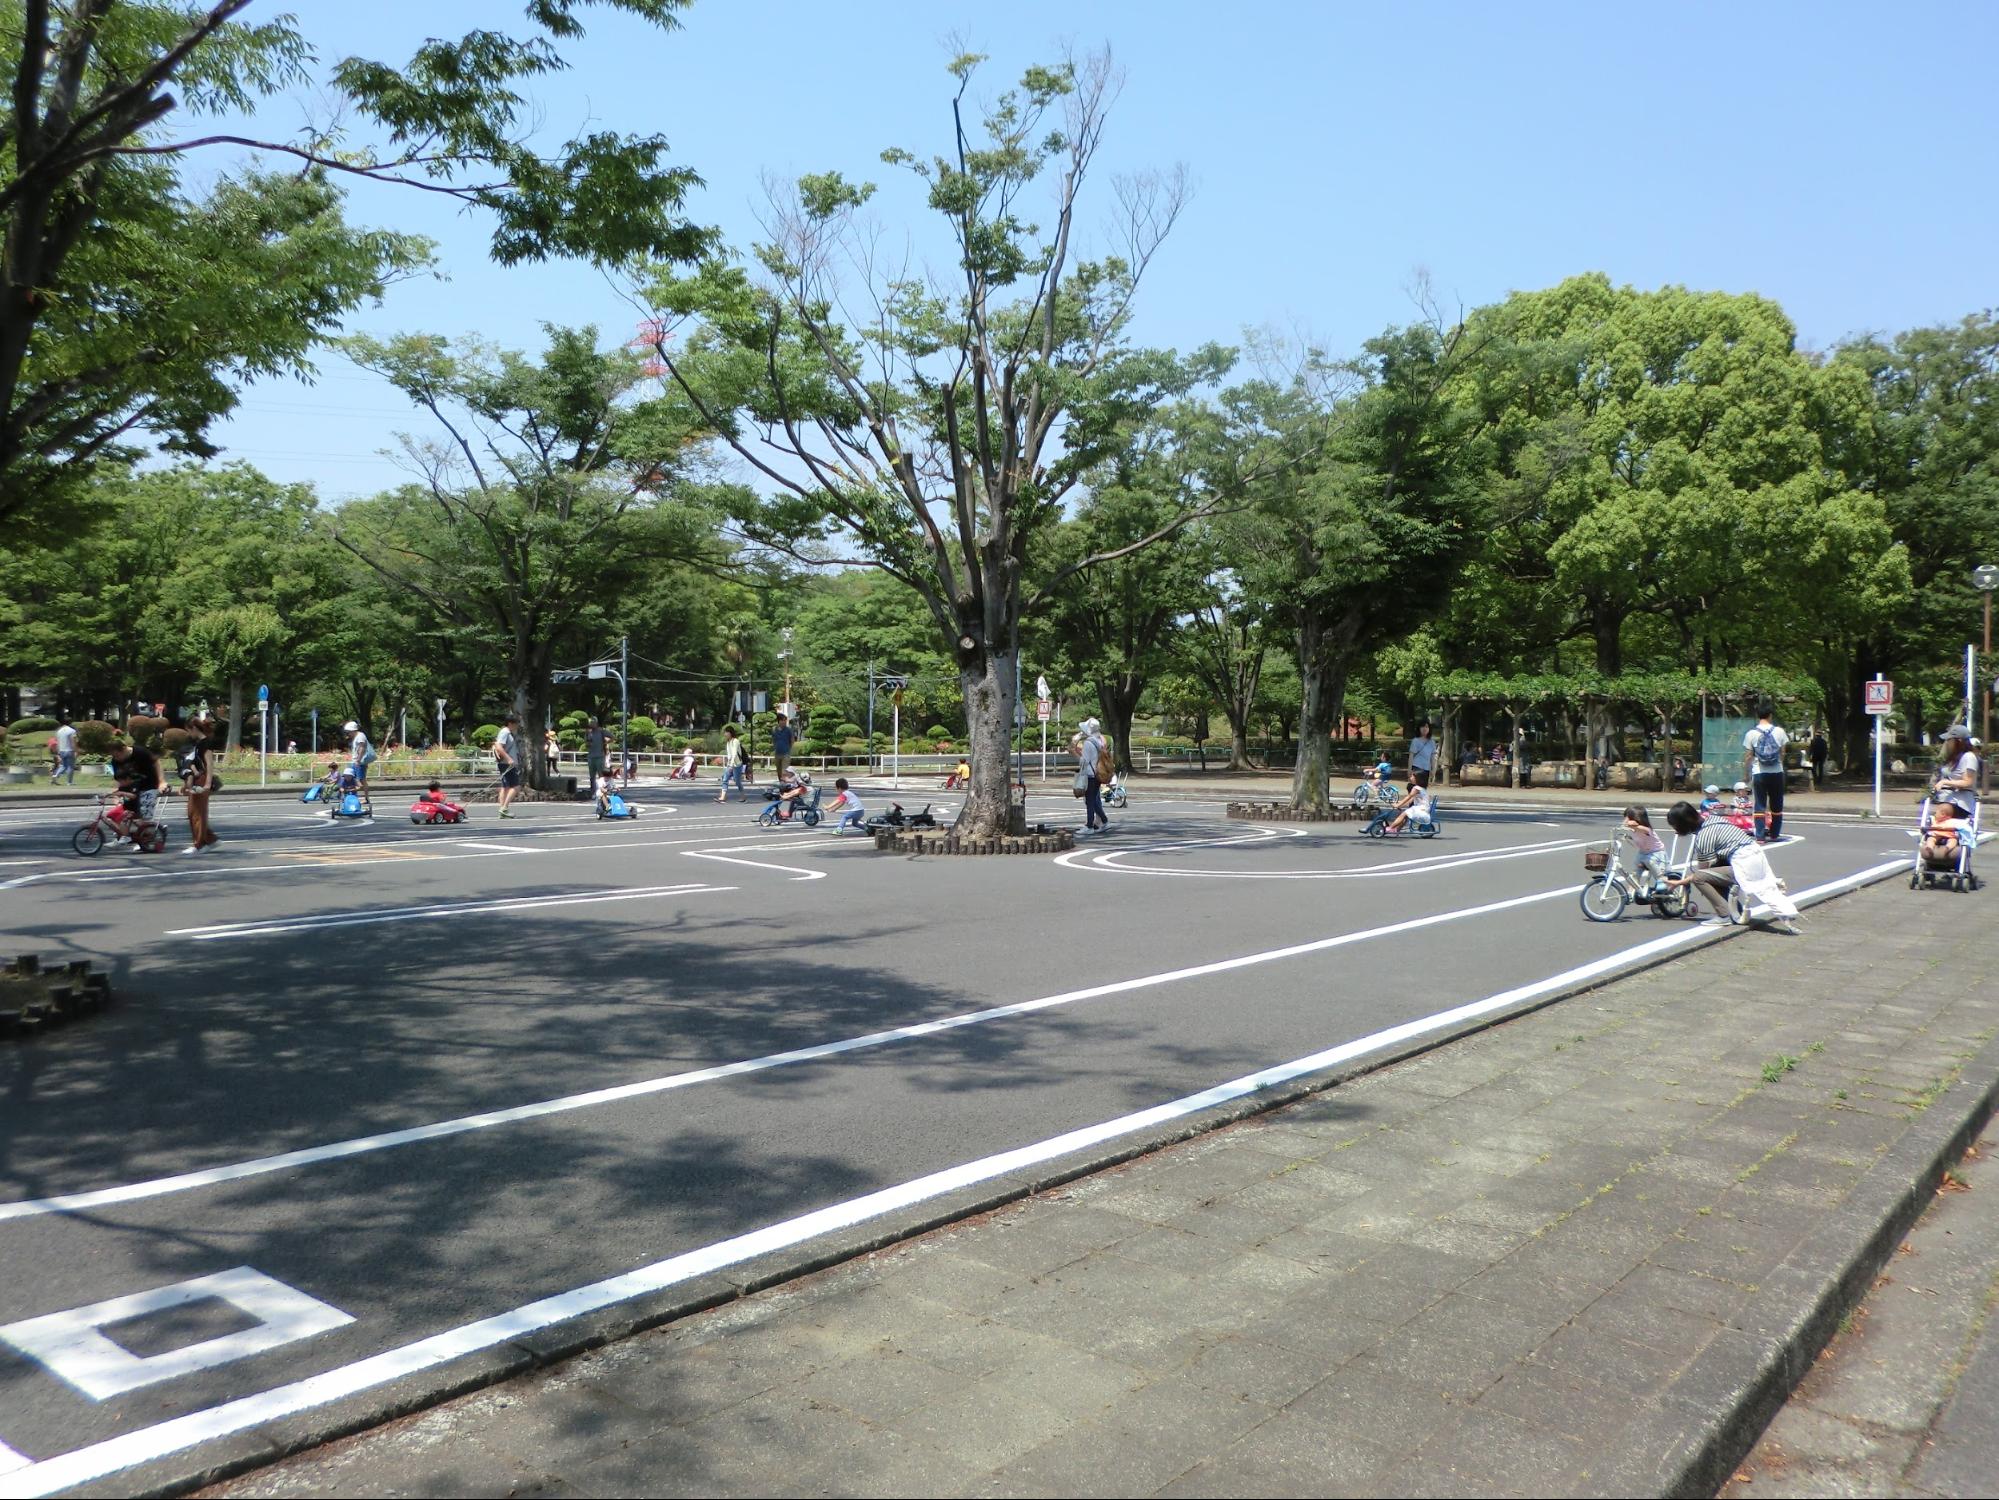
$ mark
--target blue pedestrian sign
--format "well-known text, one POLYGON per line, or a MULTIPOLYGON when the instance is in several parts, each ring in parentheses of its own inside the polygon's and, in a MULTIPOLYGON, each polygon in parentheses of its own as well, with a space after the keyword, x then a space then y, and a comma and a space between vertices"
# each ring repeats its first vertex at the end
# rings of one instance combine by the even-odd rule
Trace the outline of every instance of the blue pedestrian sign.
POLYGON ((268 685, 260 685, 258 692, 258 697, 260 702, 267 702, 269 699, 269 690, 268 685))

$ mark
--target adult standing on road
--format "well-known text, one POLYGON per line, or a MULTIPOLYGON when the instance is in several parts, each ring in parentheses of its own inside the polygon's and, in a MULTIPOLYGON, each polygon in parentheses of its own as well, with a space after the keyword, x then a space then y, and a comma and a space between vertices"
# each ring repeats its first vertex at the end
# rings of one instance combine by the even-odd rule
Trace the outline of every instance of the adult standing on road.
POLYGON ((511 818, 510 804, 521 785, 521 756, 518 715, 508 714, 494 744, 494 752, 499 772, 499 788, 498 792, 499 818, 511 818))
POLYGON ((1108 819, 1101 800, 1101 789, 1106 778, 1107 746, 1100 732, 1100 723, 1091 717, 1083 721, 1076 744, 1079 774, 1083 779, 1086 814, 1086 831, 1108 832, 1108 819))
POLYGON ((1937 797, 1954 805, 1962 815, 1969 817, 1976 804, 1980 764, 1978 754, 1972 749, 1971 732, 1964 724, 1953 724, 1945 732, 1945 740, 1934 785, 1937 797))
POLYGON ((596 797, 598 780, 606 774, 608 751, 608 736, 595 716, 588 718, 585 737, 586 759, 589 781, 589 796, 596 797))
POLYGON ((1767 699, 1758 704, 1758 723, 1744 734, 1745 766, 1751 773, 1755 835, 1757 842, 1771 842, 1781 837, 1785 788, 1784 754, 1789 741, 1788 732, 1773 723, 1774 705, 1767 699))
POLYGON ((66 775, 69 784, 73 786, 76 772, 78 734, 67 715, 60 717, 53 741, 55 749, 54 766, 51 777, 51 785, 66 775))
POLYGON ((788 773, 795 740, 795 736, 786 714, 780 712, 776 715, 775 724, 772 733, 772 746, 776 777, 781 783, 788 773))
POLYGON ((214 718, 204 713, 189 723, 190 738, 179 755, 179 772, 184 788, 191 842, 182 852, 187 855, 194 855, 221 841, 213 832, 210 814, 210 797, 222 785, 214 770, 214 757, 209 737, 214 728, 214 718))
POLYGON ((734 726, 725 728, 725 741, 721 758, 723 767, 722 783, 718 802, 726 802, 731 783, 747 798, 748 794, 744 784, 744 776, 746 764, 746 752, 734 726))
POLYGON ((361 782, 364 792, 369 766, 378 758, 365 732, 356 721, 350 720, 343 725, 343 732, 349 736, 348 750, 357 781, 361 782))
POLYGON ((1821 727, 1815 725, 1808 744, 1808 757, 1812 772, 1812 784, 1814 792, 1823 790, 1825 771, 1829 748, 1827 740, 1821 727))
POLYGON ((1418 723, 1416 736, 1411 742, 1409 752, 1410 780, 1414 785, 1426 788, 1430 786, 1438 749, 1431 722, 1426 719, 1418 723))

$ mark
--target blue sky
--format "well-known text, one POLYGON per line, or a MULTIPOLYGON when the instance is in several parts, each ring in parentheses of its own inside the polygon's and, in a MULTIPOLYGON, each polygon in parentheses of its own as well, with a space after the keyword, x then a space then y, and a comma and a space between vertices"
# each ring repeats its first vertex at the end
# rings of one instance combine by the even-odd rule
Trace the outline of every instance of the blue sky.
MULTIPOLYGON (((1107 172, 1186 164, 1196 192, 1143 294, 1137 337, 1184 348, 1260 325, 1305 329, 1339 351, 1414 315, 1409 288, 1426 274, 1445 304, 1472 306, 1590 269, 1645 288, 1670 282, 1771 296, 1785 306, 1809 348, 1855 333, 1947 321, 1994 304, 1999 218, 1991 183, 1995 110, 1982 83, 1999 37, 1999 5, 1804 3, 1652 6, 1444 4, 959 3, 699 0, 673 35, 606 13, 567 51, 573 68, 533 87, 550 143, 586 127, 661 132, 706 181, 689 210, 742 246, 753 238, 763 176, 832 169, 891 185, 882 147, 941 148, 949 123, 945 58, 962 49, 991 53, 980 88, 995 92, 1029 63, 1109 43, 1127 76, 1103 156, 1107 172)), ((634 311, 599 272, 571 264, 500 269, 486 260, 487 225, 419 192, 363 186, 350 215, 435 237, 446 280, 406 282, 352 322, 368 332, 429 331, 533 348, 543 322, 599 325, 608 341, 630 331, 634 311)), ((377 452, 420 423, 382 382, 331 356, 317 385, 263 382, 217 434, 227 450, 282 480, 312 480, 328 500, 375 492, 405 477, 377 452)), ((424 37, 513 22, 520 7, 502 0, 296 0, 302 27, 326 62, 352 52, 395 62, 424 37)), ((281 134, 325 104, 309 93, 272 102, 256 123, 281 134)), ((882 198, 885 220, 914 226, 918 254, 935 243, 906 190, 882 198)))

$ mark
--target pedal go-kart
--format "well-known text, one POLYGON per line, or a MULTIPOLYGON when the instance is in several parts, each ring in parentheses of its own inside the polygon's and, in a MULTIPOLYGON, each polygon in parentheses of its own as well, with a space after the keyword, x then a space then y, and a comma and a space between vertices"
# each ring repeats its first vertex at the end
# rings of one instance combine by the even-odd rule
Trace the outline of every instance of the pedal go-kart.
POLYGON ((635 819, 639 814, 639 807, 628 802, 620 792, 607 790, 599 798, 596 804, 596 814, 599 819, 635 819))
POLYGON ((883 830, 936 829, 941 826, 933 814, 931 804, 926 804, 920 812, 913 814, 905 814, 900 803, 892 803, 888 811, 869 818, 864 823, 865 830, 870 833, 883 830))

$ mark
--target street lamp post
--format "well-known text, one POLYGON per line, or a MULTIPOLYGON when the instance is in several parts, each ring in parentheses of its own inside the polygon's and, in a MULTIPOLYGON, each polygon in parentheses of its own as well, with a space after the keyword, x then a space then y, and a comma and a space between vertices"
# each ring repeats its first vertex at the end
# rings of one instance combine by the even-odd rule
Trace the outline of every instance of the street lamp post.
MULTIPOLYGON (((1999 566, 1984 564, 1973 569, 1972 584, 1983 594, 1983 652, 1989 670, 1992 647, 1992 602, 1994 590, 1999 590, 1999 566)), ((1991 685, 1988 681, 1979 693, 1980 737, 1980 790, 1982 794, 1989 789, 1990 719, 1991 685)))

